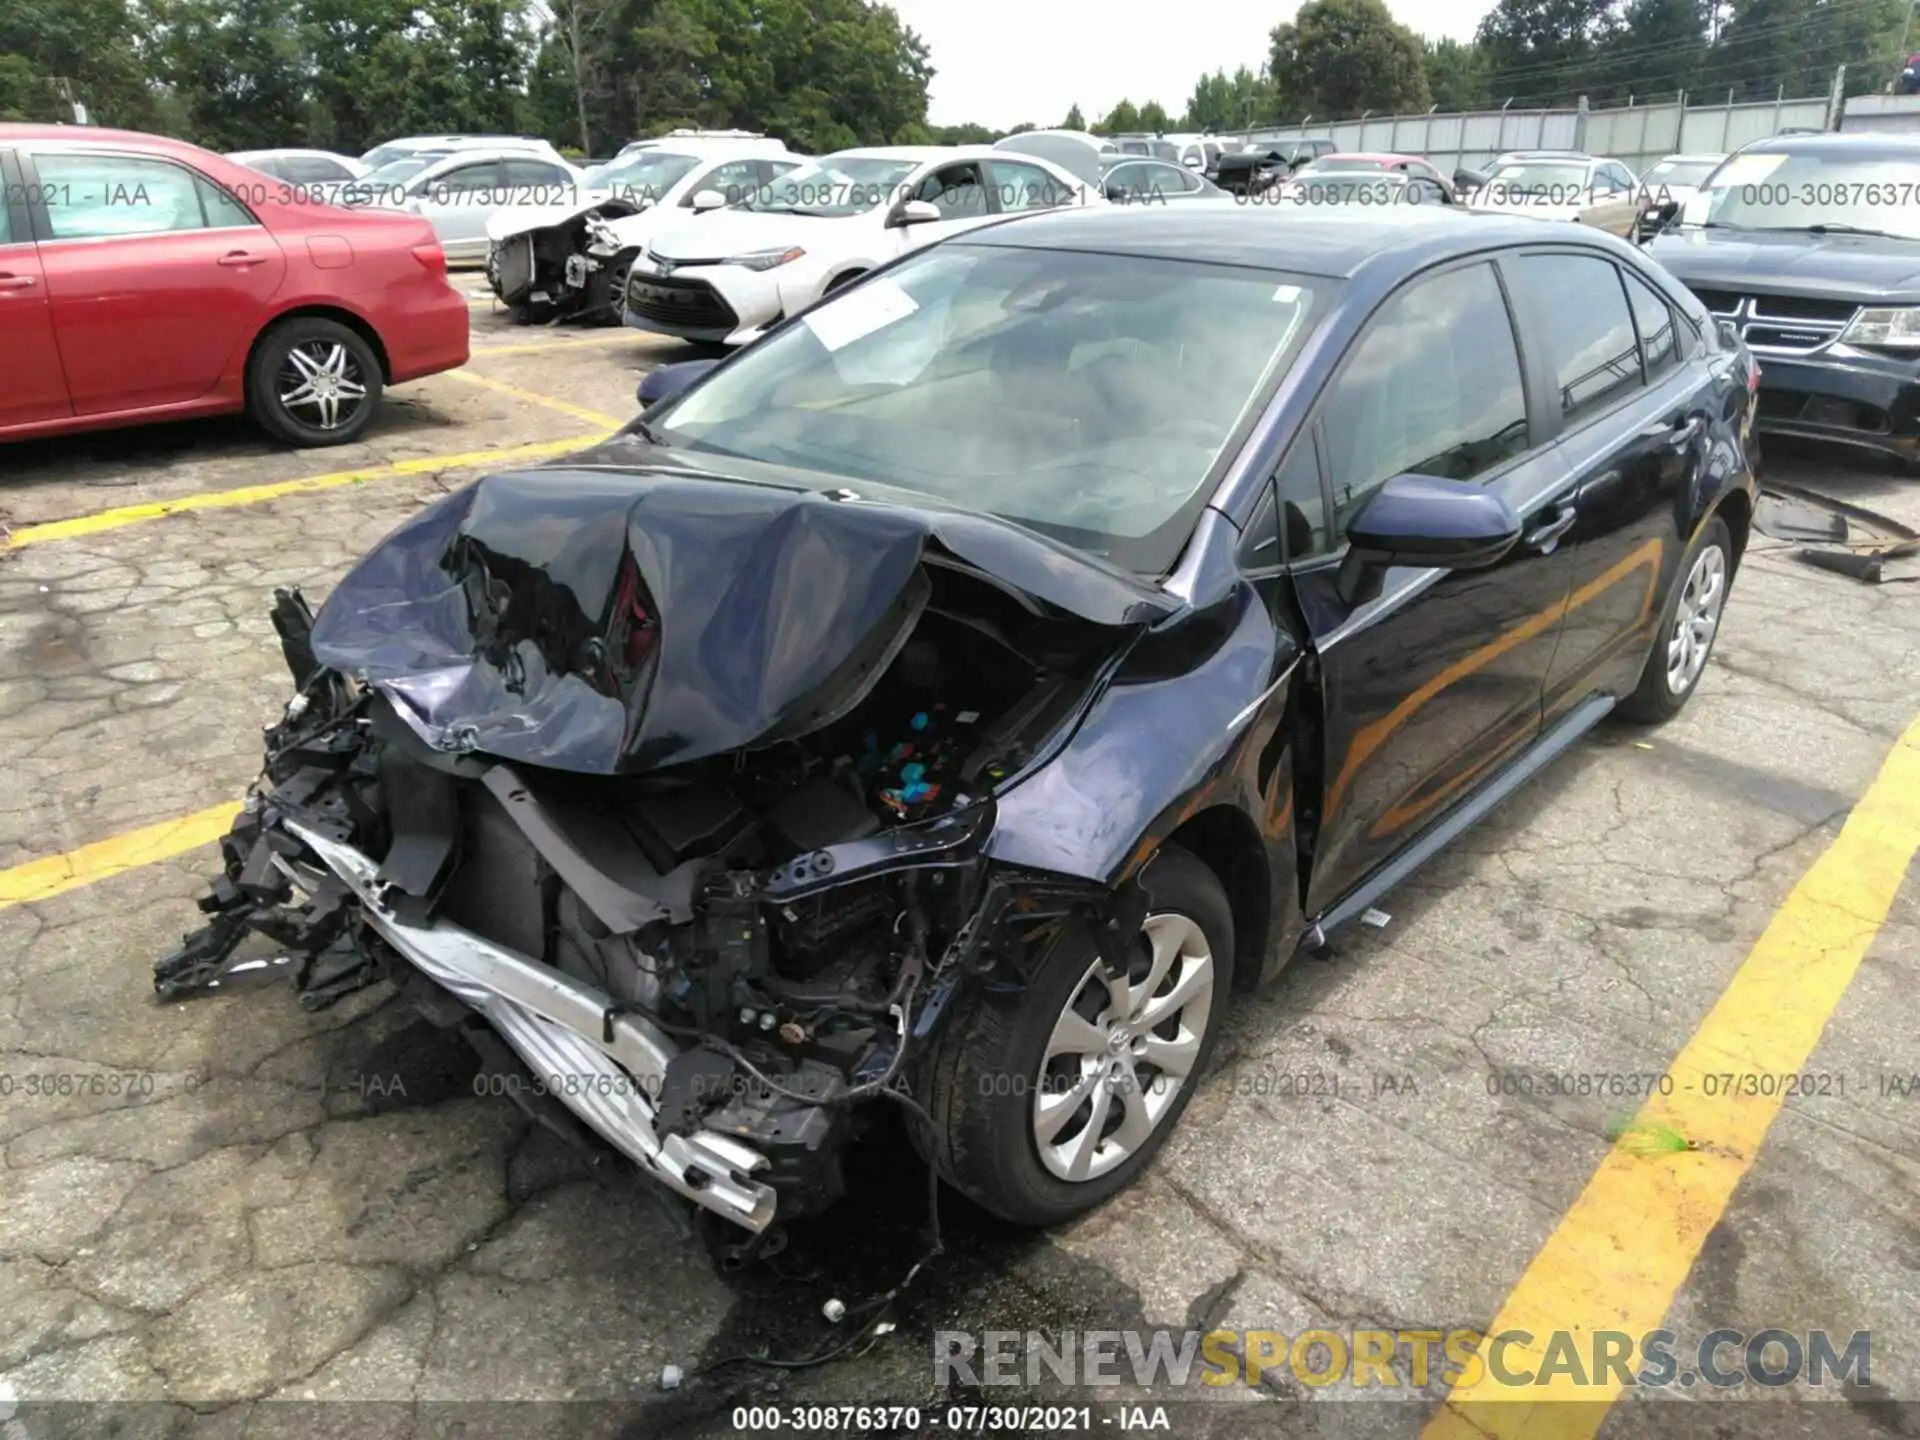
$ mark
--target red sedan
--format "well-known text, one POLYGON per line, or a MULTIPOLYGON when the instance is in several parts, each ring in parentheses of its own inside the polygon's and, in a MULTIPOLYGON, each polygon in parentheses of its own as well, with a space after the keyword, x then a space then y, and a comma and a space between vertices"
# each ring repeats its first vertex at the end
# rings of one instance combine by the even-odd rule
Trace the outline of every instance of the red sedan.
POLYGON ((468 305, 448 282, 445 257, 428 220, 394 212, 345 210, 311 200, 298 187, 188 144, 145 134, 79 127, 0 124, 0 439, 14 439, 246 410, 270 433, 299 446, 351 442, 370 422, 385 386, 461 366, 469 356, 468 305))

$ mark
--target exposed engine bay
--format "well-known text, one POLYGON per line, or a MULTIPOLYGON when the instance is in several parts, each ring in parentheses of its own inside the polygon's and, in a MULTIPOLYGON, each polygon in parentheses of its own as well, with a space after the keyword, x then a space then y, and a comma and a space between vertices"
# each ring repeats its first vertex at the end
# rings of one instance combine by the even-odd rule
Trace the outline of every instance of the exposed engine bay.
POLYGON ((597 324, 620 322, 627 270, 639 247, 623 244, 609 223, 641 212, 645 203, 609 199, 558 224, 522 231, 492 244, 486 267, 489 286, 519 324, 542 324, 568 320, 597 324))
POLYGON ((1017 958, 1077 913, 1097 921, 1112 897, 1102 887, 995 866, 981 854, 998 786, 1030 764, 1075 716, 1112 646, 1112 633, 1038 608, 962 571, 934 569, 920 618, 861 700, 811 733, 636 775, 583 775, 437 749, 414 732, 388 696, 314 659, 312 613, 297 592, 278 592, 274 620, 299 691, 268 735, 264 776, 223 848, 224 871, 200 906, 210 923, 155 968, 163 998, 216 986, 249 935, 264 936, 296 959, 301 1004, 316 1009, 383 978, 401 987, 437 1022, 462 1026, 487 1059, 528 1068, 506 1092, 555 1129, 573 1112, 671 1188, 750 1231, 824 1207, 840 1194, 840 1154, 861 1125, 856 1103, 899 1085, 963 979, 1017 958))

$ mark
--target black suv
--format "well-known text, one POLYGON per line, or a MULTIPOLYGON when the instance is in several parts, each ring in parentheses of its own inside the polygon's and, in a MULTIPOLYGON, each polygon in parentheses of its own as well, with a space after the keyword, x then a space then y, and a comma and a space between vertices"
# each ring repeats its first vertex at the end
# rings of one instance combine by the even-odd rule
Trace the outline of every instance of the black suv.
POLYGON ((1920 136, 1824 133, 1778 136, 1747 146, 1718 168, 1648 247, 1648 253, 1697 295, 1713 314, 1731 323, 1760 363, 1759 428, 1764 432, 1828 440, 1869 448, 1920 466, 1920 136))

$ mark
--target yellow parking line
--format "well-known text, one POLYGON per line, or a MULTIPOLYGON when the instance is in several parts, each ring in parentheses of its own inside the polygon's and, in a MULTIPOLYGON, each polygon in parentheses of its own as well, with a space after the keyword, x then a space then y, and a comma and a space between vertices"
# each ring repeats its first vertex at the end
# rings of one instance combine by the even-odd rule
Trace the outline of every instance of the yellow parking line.
POLYGON ((555 398, 528 391, 501 381, 465 370, 453 370, 446 373, 452 378, 514 398, 526 403, 552 410, 600 427, 618 430, 626 421, 555 398))
POLYGON ((622 343, 644 343, 643 337, 622 327, 618 330, 608 330, 605 334, 554 340, 473 347, 470 353, 473 358, 588 348, 605 348, 622 343))
POLYGON ((218 839, 228 831, 240 807, 230 802, 86 845, 66 853, 28 862, 0 871, 0 908, 45 900, 59 894, 129 870, 166 860, 218 839))
MULTIPOLYGON (((1486 1333, 1529 1332, 1532 1343, 1508 1342, 1503 1366, 1509 1374, 1539 1371, 1551 1335, 1569 1331, 1583 1369, 1592 1365, 1592 1333, 1604 1329, 1638 1337, 1659 1327, 1783 1104, 1783 1077, 1801 1072, 1896 898, 1920 841, 1920 720, 1902 737, 1830 846, 1805 873, 1669 1070, 1673 1093, 1648 1100, 1634 1121, 1636 1131, 1657 1133, 1672 1149, 1622 1145, 1610 1151, 1509 1296, 1486 1333), (1753 1095, 1744 1094, 1738 1076, 1762 1076, 1753 1095)), ((1457 1386, 1423 1431, 1423 1440, 1592 1440, 1623 1387, 1611 1372, 1578 1382, 1559 1367, 1540 1384, 1503 1389, 1487 1378, 1467 1391, 1457 1386)))
POLYGON ((180 513, 245 506, 289 496, 328 490, 396 476, 543 459, 578 450, 606 438, 605 430, 617 424, 608 417, 592 416, 602 433, 496 449, 415 458, 383 465, 118 507, 67 519, 17 527, 7 537, 5 549, 83 536, 180 513))

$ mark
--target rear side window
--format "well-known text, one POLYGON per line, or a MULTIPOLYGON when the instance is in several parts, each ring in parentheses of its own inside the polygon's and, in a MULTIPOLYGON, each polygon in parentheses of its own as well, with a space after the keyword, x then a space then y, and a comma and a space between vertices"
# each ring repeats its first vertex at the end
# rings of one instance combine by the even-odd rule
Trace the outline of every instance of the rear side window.
POLYGON ((354 178, 352 172, 340 162, 317 156, 294 156, 286 159, 282 164, 283 177, 292 182, 308 184, 325 184, 354 178))
POLYGON ((1555 378, 1562 415, 1568 424, 1577 424, 1618 402, 1642 384, 1636 333, 1618 272, 1612 263, 1602 258, 1569 254, 1533 254, 1509 261, 1509 270, 1523 314, 1530 316, 1530 334, 1536 334, 1555 378))
POLYGON ((183 167, 158 159, 94 154, 42 154, 35 157, 52 240, 130 237, 203 229, 208 224, 195 176, 183 167))
POLYGON ((1676 337, 1678 323, 1669 305, 1646 284, 1629 272, 1623 272, 1635 326, 1639 336, 1647 381, 1650 385, 1678 367, 1679 359, 1676 337))
POLYGON ((1528 442, 1527 414, 1517 345, 1503 295, 1491 266, 1483 261, 1417 281, 1389 300, 1368 324, 1332 386, 1320 419, 1334 507, 1334 529, 1339 535, 1370 494, 1392 476, 1410 472, 1463 480, 1475 479, 1524 451, 1528 442))
POLYGON ((247 226, 256 223, 253 216, 234 195, 202 177, 196 176, 195 182, 207 224, 211 228, 247 226))

